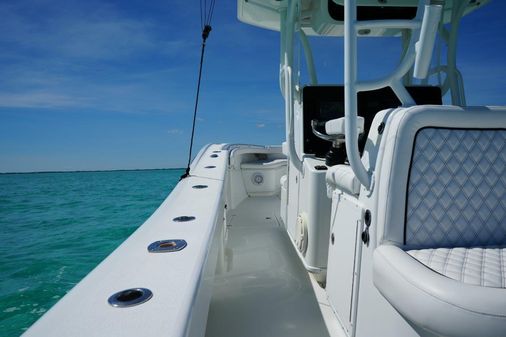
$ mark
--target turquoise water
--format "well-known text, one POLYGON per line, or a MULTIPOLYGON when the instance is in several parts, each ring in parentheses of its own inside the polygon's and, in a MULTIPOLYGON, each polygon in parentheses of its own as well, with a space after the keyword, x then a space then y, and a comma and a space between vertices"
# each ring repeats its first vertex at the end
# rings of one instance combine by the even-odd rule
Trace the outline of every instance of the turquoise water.
POLYGON ((170 170, 117 171, 101 172, 45 173, 23 174, 0 174, 0 335, 5 337, 18 336, 45 312, 110 253, 150 216, 174 187, 184 170, 170 170))

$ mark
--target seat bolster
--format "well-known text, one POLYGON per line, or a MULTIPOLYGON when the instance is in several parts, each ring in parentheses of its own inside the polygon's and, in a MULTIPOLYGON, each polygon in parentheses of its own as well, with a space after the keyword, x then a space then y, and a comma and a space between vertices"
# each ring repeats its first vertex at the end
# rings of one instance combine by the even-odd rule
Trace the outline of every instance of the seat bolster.
POLYGON ((434 333, 446 336, 504 336, 506 329, 506 289, 469 285, 446 277, 433 271, 422 264, 398 247, 391 245, 380 245, 374 252, 373 278, 375 286, 380 292, 400 314, 410 321, 423 328, 434 333))
POLYGON ((326 174, 326 181, 331 189, 338 189, 346 193, 353 195, 358 195, 360 191, 360 184, 353 171, 349 165, 336 165, 330 168, 329 168, 326 174))

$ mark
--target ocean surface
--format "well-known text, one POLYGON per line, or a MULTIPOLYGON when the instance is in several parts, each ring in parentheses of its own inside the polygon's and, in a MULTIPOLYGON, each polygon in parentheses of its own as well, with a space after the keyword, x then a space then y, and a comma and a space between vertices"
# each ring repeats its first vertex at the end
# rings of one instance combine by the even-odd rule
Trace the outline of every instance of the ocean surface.
POLYGON ((0 335, 4 337, 18 336, 22 333, 121 243, 152 214, 175 186, 184 170, 152 170, 55 173, 0 174, 0 335))

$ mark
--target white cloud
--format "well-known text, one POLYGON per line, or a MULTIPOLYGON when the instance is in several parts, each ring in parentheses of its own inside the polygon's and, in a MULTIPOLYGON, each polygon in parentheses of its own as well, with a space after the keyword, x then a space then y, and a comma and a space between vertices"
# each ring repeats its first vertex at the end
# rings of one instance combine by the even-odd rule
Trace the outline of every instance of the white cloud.
POLYGON ((168 132, 168 134, 175 135, 179 135, 183 134, 183 130, 179 129, 169 129, 168 132))
POLYGON ((63 94, 49 92, 35 91, 29 91, 31 92, 15 93, 0 93, 0 107, 9 107, 32 108, 55 108, 74 107, 78 106, 82 107, 87 105, 87 99, 83 97, 70 96, 63 94))
POLYGON ((19 0, 10 3, 0 2, 0 44, 3 48, 0 54, 0 107, 27 108, 64 108, 75 107, 107 111, 130 113, 177 113, 186 109, 190 103, 177 80, 186 71, 187 64, 176 62, 192 46, 192 42, 186 42, 181 34, 167 34, 154 19, 128 14, 123 8, 93 0, 86 2, 70 0, 44 0, 32 1, 19 0))
POLYGON ((54 55, 58 57, 69 57, 107 59, 117 59, 123 56, 130 56, 148 51, 155 52, 166 55, 173 55, 184 51, 190 44, 181 39, 170 39, 165 35, 160 34, 155 23, 145 19, 140 19, 126 16, 113 6, 100 3, 54 3, 44 7, 43 12, 52 20, 33 20, 26 12, 26 7, 34 5, 21 2, 17 5, 0 4, 0 16, 2 20, 0 24, 0 31, 9 33, 0 35, 0 42, 6 42, 30 52, 42 52, 47 55, 54 55))
POLYGON ((266 125, 263 123, 257 123, 256 126, 258 128, 264 128, 266 125))

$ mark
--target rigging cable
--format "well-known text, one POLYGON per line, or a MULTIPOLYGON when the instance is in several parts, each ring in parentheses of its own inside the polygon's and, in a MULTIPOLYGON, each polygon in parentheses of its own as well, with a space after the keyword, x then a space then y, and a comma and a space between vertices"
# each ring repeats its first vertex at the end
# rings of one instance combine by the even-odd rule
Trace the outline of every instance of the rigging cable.
POLYGON ((195 130, 196 118, 198 107, 200 89, 201 81, 202 70, 204 61, 204 55, 205 51, 206 41, 212 29, 210 24, 212 19, 213 14, 215 5, 215 0, 210 0, 208 7, 207 0, 200 0, 200 12, 202 35, 202 39, 201 54, 199 68, 197 87, 196 91, 194 111, 193 118, 192 130, 190 142, 188 160, 187 167, 184 174, 180 178, 180 180, 190 176, 190 168, 194 138, 195 130))

